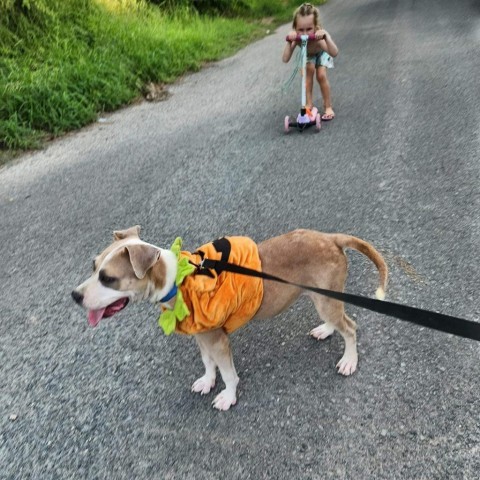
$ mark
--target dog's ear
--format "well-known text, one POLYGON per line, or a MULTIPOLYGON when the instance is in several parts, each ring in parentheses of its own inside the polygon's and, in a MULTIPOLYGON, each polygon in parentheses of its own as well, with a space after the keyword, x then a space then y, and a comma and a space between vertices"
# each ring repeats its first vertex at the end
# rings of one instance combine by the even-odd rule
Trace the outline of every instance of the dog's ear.
POLYGON ((155 265, 159 259, 162 251, 158 248, 151 245, 143 244, 135 244, 126 246, 134 272, 138 279, 143 279, 147 271, 155 265))
POLYGON ((122 240, 129 237, 134 237, 139 238, 140 231, 141 227, 137 225, 124 230, 116 231, 113 232, 114 238, 115 241, 122 240))

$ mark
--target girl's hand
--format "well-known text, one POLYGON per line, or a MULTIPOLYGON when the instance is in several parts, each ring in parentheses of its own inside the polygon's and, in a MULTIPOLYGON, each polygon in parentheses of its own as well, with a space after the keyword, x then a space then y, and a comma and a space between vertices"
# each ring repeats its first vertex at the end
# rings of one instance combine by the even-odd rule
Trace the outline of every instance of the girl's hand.
POLYGON ((315 36, 317 40, 326 40, 326 37, 328 32, 324 30, 320 29, 315 32, 315 36))
POLYGON ((293 31, 290 32, 287 36, 289 40, 289 41, 294 42, 292 41, 296 41, 297 36, 297 32, 293 30, 293 31))

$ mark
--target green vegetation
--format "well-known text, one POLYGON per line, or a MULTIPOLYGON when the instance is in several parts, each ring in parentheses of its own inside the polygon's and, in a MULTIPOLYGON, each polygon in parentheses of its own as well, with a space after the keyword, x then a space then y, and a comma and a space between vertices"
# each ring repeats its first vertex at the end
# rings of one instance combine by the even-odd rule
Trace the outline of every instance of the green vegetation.
POLYGON ((229 55, 252 40, 265 34, 267 29, 274 29, 279 23, 288 21, 298 0, 137 0, 0 0, 0 152, 38 148, 43 141, 94 121, 100 112, 111 111, 138 98, 145 85, 151 82, 159 84, 172 82, 185 72, 198 70, 204 62, 216 60, 229 55))

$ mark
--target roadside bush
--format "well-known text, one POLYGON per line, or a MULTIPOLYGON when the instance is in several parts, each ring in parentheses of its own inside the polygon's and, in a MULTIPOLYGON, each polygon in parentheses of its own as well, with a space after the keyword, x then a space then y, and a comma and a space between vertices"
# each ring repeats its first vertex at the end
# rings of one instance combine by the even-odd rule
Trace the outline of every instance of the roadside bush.
POLYGON ((99 113, 113 110, 132 101, 139 96, 146 83, 169 83, 185 72, 199 69, 203 63, 225 57, 243 45, 265 33, 265 27, 255 20, 267 15, 277 15, 277 21, 289 19, 293 8, 284 0, 158 0, 154 1, 140 0, 0 0, 0 150, 35 148, 46 138, 51 138, 94 121, 99 113))

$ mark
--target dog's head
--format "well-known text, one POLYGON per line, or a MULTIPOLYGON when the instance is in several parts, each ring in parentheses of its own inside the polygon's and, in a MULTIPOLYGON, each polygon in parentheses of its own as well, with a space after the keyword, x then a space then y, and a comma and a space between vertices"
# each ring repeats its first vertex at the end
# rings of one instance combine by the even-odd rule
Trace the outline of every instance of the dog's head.
POLYGON ((88 321, 91 326, 96 326, 102 318, 109 317, 124 309, 130 301, 149 300, 156 303, 165 296, 173 286, 176 274, 176 258, 173 253, 142 241, 139 237, 140 227, 136 226, 126 230, 114 232, 114 242, 95 258, 93 266, 93 274, 72 292, 73 299, 80 305, 88 310, 88 321))

